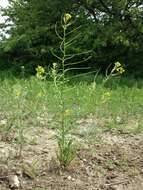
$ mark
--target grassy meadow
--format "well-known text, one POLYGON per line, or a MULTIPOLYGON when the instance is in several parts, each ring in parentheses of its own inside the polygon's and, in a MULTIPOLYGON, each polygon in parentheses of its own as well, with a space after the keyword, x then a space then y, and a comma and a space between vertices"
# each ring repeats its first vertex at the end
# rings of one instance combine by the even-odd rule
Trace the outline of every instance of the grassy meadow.
MULTIPOLYGON (((132 78, 119 77, 113 78, 104 86, 102 84, 103 77, 99 76, 94 80, 94 75, 83 75, 78 77, 71 79, 69 83, 64 86, 65 93, 64 96, 64 100, 72 128, 75 129, 77 123, 80 123, 80 119, 87 121, 89 119, 97 121, 97 126, 91 128, 95 133, 99 131, 99 132, 111 130, 119 131, 125 133, 139 133, 143 131, 143 81, 139 80, 138 81, 132 78)), ((43 81, 39 80, 34 76, 26 79, 22 79, 11 76, 5 76, 3 73, 0 80, 0 114, 1 130, 23 127, 29 127, 34 126, 35 128, 41 125, 45 127, 52 128, 57 127, 58 114, 59 104, 57 100, 53 82, 49 80, 43 81)))

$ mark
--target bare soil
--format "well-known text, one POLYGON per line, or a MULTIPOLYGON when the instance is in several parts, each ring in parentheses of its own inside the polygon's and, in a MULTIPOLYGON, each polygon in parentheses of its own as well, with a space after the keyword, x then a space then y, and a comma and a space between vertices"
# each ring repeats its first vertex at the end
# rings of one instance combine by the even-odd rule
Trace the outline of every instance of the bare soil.
POLYGON ((16 174, 20 182, 20 189, 27 190, 99 190, 143 190, 143 135, 119 134, 113 134, 108 132, 97 135, 96 139, 91 141, 84 140, 84 137, 75 135, 75 137, 79 143, 79 146, 75 160, 71 164, 66 170, 61 170, 57 161, 56 158, 57 145, 55 137, 55 131, 44 127, 40 128, 31 128, 24 131, 24 138, 23 145, 21 145, 22 151, 20 156, 20 145, 18 142, 18 136, 14 131, 6 135, 0 134, 1 141, 0 142, 0 190, 10 190, 9 176, 16 174))

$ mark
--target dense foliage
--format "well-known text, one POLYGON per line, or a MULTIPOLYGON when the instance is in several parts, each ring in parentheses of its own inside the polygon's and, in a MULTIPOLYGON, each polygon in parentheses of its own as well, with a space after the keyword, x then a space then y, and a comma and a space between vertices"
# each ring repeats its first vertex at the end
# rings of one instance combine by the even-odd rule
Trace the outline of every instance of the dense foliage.
MULTIPOLYGON (((58 48, 59 41, 55 34, 55 23, 59 23, 63 13, 70 12, 75 20, 75 26, 81 26, 76 32, 81 34, 76 42, 72 45, 71 49, 77 52, 89 50, 92 50, 92 57, 89 63, 91 68, 100 67, 104 71, 109 64, 119 61, 125 65, 127 70, 137 76, 141 76, 143 67, 143 4, 142 0, 74 0, 69 1, 65 0, 40 0, 40 3, 37 3, 37 0, 9 0, 10 4, 7 8, 1 10, 2 14, 7 18, 5 23, 1 25, 1 29, 5 30, 9 38, 2 36, 1 47, 1 54, 0 52, 1 59, 12 60, 12 62, 18 66, 23 65, 23 64, 30 70, 37 65, 49 65, 55 60, 51 53, 51 49, 58 51, 57 46, 58 48)), ((57 28, 60 32, 60 27, 57 28)))

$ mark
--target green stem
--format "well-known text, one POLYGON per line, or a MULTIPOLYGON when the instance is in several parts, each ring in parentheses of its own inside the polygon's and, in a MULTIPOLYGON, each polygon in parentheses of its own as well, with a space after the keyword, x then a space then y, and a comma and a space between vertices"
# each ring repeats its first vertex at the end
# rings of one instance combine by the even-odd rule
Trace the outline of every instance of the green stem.
POLYGON ((62 41, 63 45, 63 51, 62 64, 62 69, 63 81, 61 82, 64 82, 64 77, 65 63, 66 49, 66 25, 64 25, 63 28, 63 43, 62 41))

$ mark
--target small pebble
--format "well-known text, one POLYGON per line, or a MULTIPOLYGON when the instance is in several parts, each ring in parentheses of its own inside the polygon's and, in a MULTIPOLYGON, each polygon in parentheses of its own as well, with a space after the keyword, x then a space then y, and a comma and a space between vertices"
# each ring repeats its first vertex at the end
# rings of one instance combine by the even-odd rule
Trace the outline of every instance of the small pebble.
POLYGON ((68 180, 72 180, 72 177, 70 176, 67 177, 68 180))
POLYGON ((19 189, 20 185, 20 183, 17 175, 13 175, 9 176, 9 185, 11 189, 19 189))

